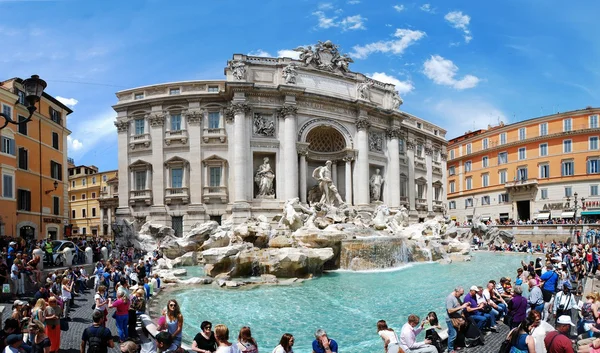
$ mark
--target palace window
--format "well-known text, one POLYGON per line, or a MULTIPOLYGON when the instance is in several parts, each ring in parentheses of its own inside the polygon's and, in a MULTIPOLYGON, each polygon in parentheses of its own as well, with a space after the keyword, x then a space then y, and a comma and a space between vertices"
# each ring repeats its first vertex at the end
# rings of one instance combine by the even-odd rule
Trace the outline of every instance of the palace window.
POLYGON ((143 119, 136 119, 134 120, 135 130, 135 135, 143 135, 145 132, 145 119, 141 118, 143 119))
POLYGON ((470 161, 466 161, 465 164, 465 172, 470 172, 472 169, 472 162, 470 161))
POLYGON ((468 154, 472 153, 472 144, 470 143, 466 145, 466 153, 468 154))
POLYGON ((565 197, 572 197, 572 187, 570 186, 566 186, 568 187, 564 187, 565 195, 565 197))
POLYGON ((14 156, 16 155, 15 150, 15 141, 12 137, 2 136, 1 135, 0 141, 1 139, 0 152, 10 155, 14 156))
POLYGON ((568 132, 572 131, 572 119, 570 118, 565 118, 563 121, 563 132, 568 132))
POLYGON ((519 147, 518 154, 518 159, 521 160, 525 160, 526 158, 526 148, 524 147, 520 148, 519 147))
POLYGON ((501 193, 503 194, 499 194, 498 201, 499 199, 499 203, 508 203, 509 201, 509 197, 508 193, 501 193))
POLYGON ((544 188, 545 189, 540 189, 541 195, 541 199, 548 199, 548 189, 544 188))
POLYGON ((484 187, 488 187, 489 185, 489 173, 488 175, 487 173, 482 175, 482 186, 484 187))
POLYGON ((596 157, 597 158, 594 158, 588 159, 587 164, 587 174, 596 174, 600 173, 600 159, 596 157))
POLYGON ((134 186, 135 190, 146 190, 147 175, 147 171, 143 170, 145 171, 135 171, 134 174, 135 179, 134 182, 134 186))
POLYGON ((539 145, 539 156, 547 156, 548 154, 548 144, 546 143, 544 143, 539 145))
POLYGON ((472 198, 469 198, 465 199, 465 208, 473 207, 473 200, 472 198))
POLYGON ((563 161, 562 164, 562 176, 573 176, 574 174, 574 162, 572 161, 563 161))
POLYGON ((455 175, 455 166, 450 166, 448 170, 448 173, 450 176, 455 175))
POLYGON ((53 161, 51 161, 51 178, 59 180, 62 180, 62 165, 53 161))
POLYGON ((539 134, 540 136, 544 136, 548 135, 548 123, 546 122, 544 123, 539 124, 539 134))
POLYGON ((18 158, 18 168, 20 169, 27 170, 28 168, 28 152, 24 147, 20 147, 19 149, 18 158))
POLYGON ((488 149, 488 138, 484 138, 482 141, 482 149, 488 149))
POLYGON ((450 193, 454 193, 455 191, 455 181, 451 181, 449 184, 450 193))
POLYGON ((593 115, 589 116, 589 128, 593 129, 598 128, 598 115, 593 115))
POLYGON ((590 185, 590 196, 598 196, 598 185, 590 185))
POLYGON ((508 163, 508 153, 506 152, 501 152, 499 153, 498 154, 498 165, 504 164, 508 163))
POLYGON ((571 153, 572 151, 572 140, 563 140, 563 153, 571 153))
POLYGON ((134 100, 136 100, 143 99, 144 97, 144 93, 135 93, 134 96, 134 100))
POLYGON ((180 94, 180 89, 178 88, 172 88, 169 90, 169 94, 172 95, 176 95, 180 94))
POLYGON ((483 156, 485 157, 482 157, 482 166, 483 168, 487 168, 489 164, 489 160, 487 156, 483 156))
POLYGON ((548 178, 550 177, 549 164, 541 164, 540 167, 540 178, 548 178))
POLYGON ((526 139, 526 128, 524 127, 519 129, 519 140, 521 140, 521 141, 526 139))
POLYGON ((12 174, 2 174, 2 196, 3 198, 14 199, 14 175, 12 174))
POLYGON ((484 205, 489 205, 490 203, 490 197, 488 196, 483 196, 481 199, 481 204, 484 205))
POLYGON ((466 190, 471 190, 472 188, 472 179, 471 177, 467 177, 466 180, 466 190))
POLYGON ((499 135, 500 139, 499 137, 500 143, 501 145, 506 144, 506 133, 502 133, 499 135))
POLYGON ((593 137, 589 137, 589 150, 598 150, 598 136, 591 136, 593 137))
POLYGON ((211 93, 218 93, 219 91, 219 87, 217 86, 208 86, 208 92, 211 93))
POLYGON ((503 170, 499 171, 499 183, 501 184, 505 184, 507 181, 507 172, 506 170, 503 170))
POLYGON ((216 111, 214 111, 208 113, 208 128, 211 129, 216 129, 220 128, 220 122, 221 118, 220 116, 220 112, 216 111))
POLYGON ((454 159, 455 157, 455 152, 453 148, 451 151, 450 149, 450 154, 449 159, 454 159))
POLYGON ((182 127, 181 114, 172 114, 170 115, 171 131, 177 131, 182 130, 182 127))
POLYGON ((60 198, 55 196, 53 198, 53 214, 56 215, 60 215, 60 198))
POLYGON ((23 211, 31 211, 31 192, 27 190, 18 189, 17 202, 17 209, 23 211))
POLYGON ((27 135, 28 133, 27 124, 22 122, 26 120, 26 117, 19 115, 18 118, 19 123, 18 126, 18 132, 23 135, 27 135))
POLYGON ((448 205, 449 209, 456 209, 456 201, 449 201, 448 205))
POLYGON ((517 170, 517 177, 519 181, 526 181, 528 178, 528 172, 527 167, 519 167, 517 170))

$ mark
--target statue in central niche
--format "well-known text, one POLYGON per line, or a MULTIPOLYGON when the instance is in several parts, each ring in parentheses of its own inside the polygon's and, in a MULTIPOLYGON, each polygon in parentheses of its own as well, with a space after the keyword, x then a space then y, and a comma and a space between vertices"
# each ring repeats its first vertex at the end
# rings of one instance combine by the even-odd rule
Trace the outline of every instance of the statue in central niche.
POLYGON ((274 198, 275 194, 273 185, 274 183, 275 175, 269 163, 269 158, 265 157, 263 160, 263 164, 259 166, 258 170, 256 172, 255 177, 255 181, 258 187, 258 191, 257 198, 274 198))
POLYGON ((328 160, 325 164, 325 166, 318 167, 313 171, 313 176, 319 183, 319 187, 322 194, 321 198, 320 203, 332 206, 337 199, 338 205, 343 205, 344 203, 339 193, 337 187, 333 183, 331 176, 331 168, 332 162, 328 160))

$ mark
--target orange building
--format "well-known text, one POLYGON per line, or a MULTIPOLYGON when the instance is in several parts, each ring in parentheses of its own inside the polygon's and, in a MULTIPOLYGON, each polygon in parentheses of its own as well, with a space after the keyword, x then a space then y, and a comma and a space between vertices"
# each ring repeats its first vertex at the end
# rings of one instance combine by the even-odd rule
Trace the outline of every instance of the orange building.
MULTIPOLYGON (((44 93, 30 122, 18 125, 10 124, 0 131, 0 192, 0 235, 39 239, 49 236, 55 239, 62 239, 64 227, 68 222, 67 165, 67 136, 71 133, 66 127, 66 117, 73 111, 48 94, 44 93)), ((29 115, 25 102, 21 79, 14 78, 0 83, 0 108, 15 121, 25 119, 29 115)))
POLYGON ((600 151, 599 147, 600 127, 599 123, 600 108, 590 108, 535 118, 508 125, 501 124, 495 127, 468 133, 449 141, 448 176, 448 214, 457 221, 467 221, 477 214, 484 220, 503 221, 564 219, 571 220, 576 217, 600 218, 600 151), (577 194, 579 210, 576 215, 575 198, 577 194))

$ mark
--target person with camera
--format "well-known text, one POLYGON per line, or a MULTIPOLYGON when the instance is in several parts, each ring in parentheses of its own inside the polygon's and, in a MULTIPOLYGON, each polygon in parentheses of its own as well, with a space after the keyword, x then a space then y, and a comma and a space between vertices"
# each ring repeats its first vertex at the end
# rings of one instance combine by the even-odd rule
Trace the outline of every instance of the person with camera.
POLYGON ((565 282, 563 285, 563 290, 555 295, 554 301, 551 305, 551 310, 555 317, 557 321, 559 316, 566 315, 572 318, 572 309, 578 309, 577 302, 574 296, 571 292, 571 287, 570 282, 565 282))
POLYGON ((470 303, 470 305, 466 308, 467 316, 474 320, 476 324, 480 330, 488 329, 494 332, 497 330, 495 317, 489 313, 488 307, 485 302, 477 303, 477 294, 479 290, 477 286, 471 286, 469 292, 464 298, 465 303, 470 303), (488 309, 488 312, 484 311, 488 309))

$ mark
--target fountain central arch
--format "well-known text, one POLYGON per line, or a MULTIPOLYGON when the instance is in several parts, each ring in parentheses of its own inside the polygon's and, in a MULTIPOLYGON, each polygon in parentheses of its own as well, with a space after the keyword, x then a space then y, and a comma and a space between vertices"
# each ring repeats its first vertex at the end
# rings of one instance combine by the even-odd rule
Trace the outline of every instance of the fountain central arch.
POLYGON ((320 191, 316 181, 312 176, 315 169, 325 164, 329 159, 332 163, 331 168, 333 183, 337 186, 342 199, 347 203, 352 204, 352 184, 351 180, 352 168, 351 164, 355 153, 352 148, 353 142, 349 131, 342 125, 334 121, 329 120, 315 119, 304 125, 300 130, 299 143, 301 159, 300 163, 300 197, 303 202, 311 202, 320 199, 320 191))

